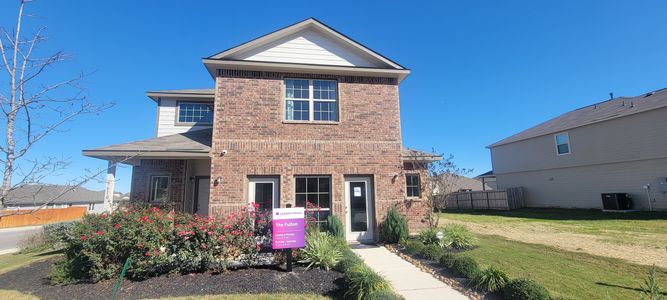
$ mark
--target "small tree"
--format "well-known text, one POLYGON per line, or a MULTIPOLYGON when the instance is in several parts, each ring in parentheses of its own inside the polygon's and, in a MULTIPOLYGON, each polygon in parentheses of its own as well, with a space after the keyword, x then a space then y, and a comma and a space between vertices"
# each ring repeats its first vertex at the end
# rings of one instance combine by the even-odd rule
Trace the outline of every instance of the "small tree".
POLYGON ((646 279, 644 280, 644 284, 639 286, 641 289, 640 294, 640 298, 644 300, 663 300, 664 296, 662 293, 659 285, 656 278, 656 273, 657 269, 654 264, 649 271, 646 279))
POLYGON ((438 227, 439 221, 438 211, 445 208, 445 198, 454 191, 456 184, 460 177, 471 173, 473 169, 462 168, 456 165, 454 161, 454 156, 450 154, 446 159, 444 154, 431 154, 426 159, 416 151, 411 151, 412 158, 410 165, 410 169, 419 171, 427 177, 421 183, 422 195, 428 210, 424 217, 430 228, 434 228, 438 227))
MULTIPOLYGON (((56 51, 51 54, 43 54, 39 46, 48 39, 44 34, 45 27, 39 28, 31 35, 25 35, 23 29, 23 19, 31 16, 23 11, 30 0, 20 0, 15 26, 11 31, 0 26, 0 84, 0 117, 2 125, 0 130, 4 138, 0 140, 0 168, 3 172, 2 183, 0 187, 0 212, 4 209, 6 199, 11 191, 28 185, 41 183, 45 177, 67 166, 67 161, 54 157, 46 157, 42 159, 28 158, 33 149, 46 137, 63 130, 64 125, 80 115, 98 113, 112 106, 112 104, 104 104, 96 105, 89 101, 80 83, 85 75, 79 74, 68 79, 51 81, 50 77, 42 75, 70 57, 62 51, 56 51)), ((79 180, 74 186, 81 185, 83 181, 79 180)))

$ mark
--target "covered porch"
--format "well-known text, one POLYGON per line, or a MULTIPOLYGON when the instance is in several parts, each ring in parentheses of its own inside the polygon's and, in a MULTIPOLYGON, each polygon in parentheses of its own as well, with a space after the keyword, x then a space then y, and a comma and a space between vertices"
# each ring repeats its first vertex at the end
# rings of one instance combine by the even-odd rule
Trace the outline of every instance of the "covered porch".
POLYGON ((83 155, 100 159, 106 160, 108 164, 106 177, 105 200, 104 205, 106 210, 112 210, 118 204, 113 202, 113 196, 116 179, 116 168, 120 163, 132 166, 130 201, 134 203, 142 203, 160 205, 170 207, 176 211, 208 215, 209 199, 211 184, 211 160, 209 155, 211 143, 211 129, 206 129, 139 141, 102 147, 83 151, 83 155))

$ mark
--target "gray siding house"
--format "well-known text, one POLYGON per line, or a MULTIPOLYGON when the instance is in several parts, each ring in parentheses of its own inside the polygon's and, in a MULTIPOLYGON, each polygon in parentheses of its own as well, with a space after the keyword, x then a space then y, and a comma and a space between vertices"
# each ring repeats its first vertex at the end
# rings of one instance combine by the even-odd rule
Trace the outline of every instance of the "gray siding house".
POLYGON ((520 186, 524 188, 526 205, 532 207, 596 208, 602 208, 601 193, 628 193, 633 200, 635 210, 667 210, 667 88, 634 97, 621 97, 588 106, 569 112, 488 146, 491 152, 493 170, 499 189, 520 186))

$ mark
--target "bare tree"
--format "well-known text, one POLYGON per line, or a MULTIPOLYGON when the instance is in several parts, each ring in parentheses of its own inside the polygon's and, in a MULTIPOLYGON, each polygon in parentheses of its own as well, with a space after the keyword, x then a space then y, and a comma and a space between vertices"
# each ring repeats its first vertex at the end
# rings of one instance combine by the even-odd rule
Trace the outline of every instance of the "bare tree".
POLYGON ((454 191, 457 182, 461 176, 465 176, 473 171, 472 169, 462 168, 457 166, 454 161, 454 156, 450 155, 445 158, 444 154, 436 155, 432 157, 441 157, 442 159, 437 160, 421 157, 417 153, 413 151, 414 156, 409 166, 413 171, 419 171, 427 177, 420 182, 423 198, 427 207, 427 211, 424 217, 430 227, 434 228, 438 227, 439 219, 437 212, 444 208, 446 196, 454 191))
POLYGON ((12 31, 0 26, 0 67, 7 76, 0 76, 0 117, 5 123, 0 125, 4 133, 4 139, 0 144, 0 164, 3 170, 2 184, 0 188, 0 211, 4 209, 7 196, 13 190, 31 184, 38 184, 47 176, 68 165, 65 160, 54 157, 46 157, 41 159, 29 158, 28 154, 40 141, 54 133, 64 131, 63 125, 80 115, 98 113, 112 106, 112 103, 96 105, 90 102, 80 84, 85 75, 82 73, 65 80, 47 81, 45 73, 60 63, 66 60, 70 57, 61 50, 51 54, 42 55, 40 47, 47 39, 44 33, 45 27, 38 28, 31 36, 23 33, 24 19, 31 16, 25 13, 26 6, 32 0, 20 0, 15 27, 12 31))

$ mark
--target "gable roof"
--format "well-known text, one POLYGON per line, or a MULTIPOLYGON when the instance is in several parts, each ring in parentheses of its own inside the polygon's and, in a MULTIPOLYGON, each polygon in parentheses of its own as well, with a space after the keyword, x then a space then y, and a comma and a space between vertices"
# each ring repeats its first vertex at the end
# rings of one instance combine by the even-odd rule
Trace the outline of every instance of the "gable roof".
POLYGON ((402 150, 402 157, 403 161, 425 161, 430 162, 442 160, 442 155, 439 154, 426 152, 405 147, 402 150))
POLYGON ((578 127, 589 125, 614 119, 660 108, 667 107, 667 88, 665 88, 634 97, 621 97, 597 103, 571 111, 552 119, 511 136, 488 146, 490 148, 537 137, 561 132, 578 127))
POLYGON ((75 204, 98 203, 103 203, 105 191, 94 191, 81 187, 72 188, 68 186, 44 184, 45 185, 29 185, 21 187, 11 191, 7 197, 7 205, 41 205, 46 203, 61 204, 75 204))
POLYGON ((303 72, 309 68, 320 72, 328 70, 344 74, 358 75, 371 74, 378 76, 397 78, 401 80, 409 74, 409 70, 399 64, 328 26, 313 17, 288 26, 205 58, 202 60, 212 76, 216 76, 215 70, 224 67, 243 70, 264 71, 276 70, 280 71, 303 72), (307 50, 311 52, 298 52, 307 50))

